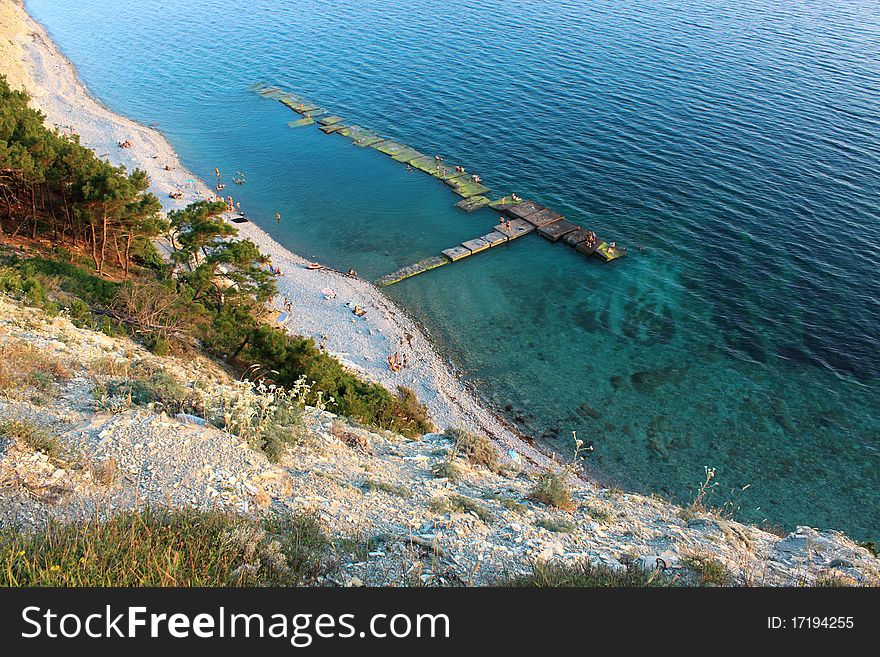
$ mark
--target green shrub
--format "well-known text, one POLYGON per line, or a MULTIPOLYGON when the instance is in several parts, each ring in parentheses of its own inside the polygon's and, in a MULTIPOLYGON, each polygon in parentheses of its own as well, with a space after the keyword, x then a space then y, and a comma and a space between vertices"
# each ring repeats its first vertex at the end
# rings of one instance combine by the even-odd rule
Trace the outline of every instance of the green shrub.
MULTIPOLYGON (((401 386, 393 393, 346 370, 336 358, 317 348, 313 340, 293 336, 260 323, 256 318, 261 305, 240 296, 218 306, 204 298, 196 302, 186 283, 164 278, 170 294, 179 294, 175 311, 190 319, 187 324, 209 353, 227 359, 237 356, 236 363, 245 367, 259 366, 265 377, 284 387, 292 387, 303 375, 318 390, 335 401, 328 409, 367 426, 390 430, 412 438, 434 430, 427 408, 419 402, 413 391, 401 386)), ((0 256, 0 289, 56 313, 58 308, 44 281, 50 281, 52 289, 62 289, 68 296, 60 299, 77 326, 86 326, 112 337, 127 336, 132 332, 123 321, 101 312, 92 315, 91 309, 98 311, 118 306, 120 290, 136 284, 130 281, 124 285, 103 279, 65 254, 66 260, 53 260, 41 257, 21 259, 16 256, 0 256)), ((170 346, 165 335, 146 338, 146 346, 159 355, 167 355, 170 346)), ((156 285, 141 274, 140 283, 156 285)), ((159 267, 157 275, 161 281, 166 269, 159 267)), ((147 260, 151 257, 144 251, 147 260)))
POLYGON ((253 448, 266 453, 271 460, 276 461, 282 457, 288 445, 300 440, 304 432, 303 405, 311 390, 301 379, 291 390, 269 384, 244 379, 226 386, 196 385, 195 392, 198 397, 199 411, 210 424, 242 438, 253 448))
POLYGON ((167 266, 166 262, 162 257, 152 240, 146 239, 142 237, 137 237, 132 242, 130 254, 132 261, 146 268, 158 271, 164 271, 167 266))
POLYGON ((96 387, 96 396, 104 396, 108 398, 125 400, 132 405, 144 407, 159 405, 167 412, 171 413, 186 412, 193 410, 194 399, 190 392, 180 384, 174 377, 163 371, 158 371, 145 378, 124 378, 112 379, 102 386, 96 387))
POLYGON ((313 387, 336 400, 329 410, 354 419, 366 425, 390 430, 412 437, 428 432, 433 428, 426 408, 420 404, 411 390, 401 387, 396 397, 379 385, 361 379, 346 370, 338 360, 318 348, 312 339, 299 338, 261 325, 250 334, 247 347, 240 356, 246 364, 260 367, 278 384, 288 387, 293 386, 301 376, 314 383, 313 387))
POLYGON ((159 336, 154 336, 147 340, 146 345, 149 350, 156 355, 162 357, 170 355, 171 351, 171 345, 167 338, 159 336))
POLYGON ((877 545, 876 541, 866 541, 856 543, 861 547, 865 548, 871 555, 876 556, 878 555, 877 545))
POLYGON ((446 496, 435 498, 430 502, 430 508, 435 512, 444 514, 457 513, 471 513, 487 524, 491 523, 494 518, 492 514, 487 509, 470 498, 457 494, 453 494, 446 496))
POLYGON ((90 315, 90 308, 85 302, 77 298, 68 301, 67 308, 69 315, 72 320, 82 320, 88 318, 90 315))
POLYGON ((570 533, 574 531, 576 527, 573 523, 563 520, 550 518, 552 519, 542 519, 535 522, 536 526, 543 528, 551 532, 558 533, 570 533))
POLYGON ((299 442, 303 435, 305 424, 303 417, 302 408, 298 405, 289 401, 277 403, 269 418, 264 422, 258 434, 256 448, 265 453, 270 460, 274 462, 279 461, 286 451, 288 446, 299 442))
POLYGON ((113 299, 119 284, 102 278, 93 272, 69 262, 65 262, 38 257, 34 257, 26 260, 14 259, 14 264, 23 275, 29 277, 34 277, 38 274, 55 279, 63 291, 81 299, 89 305, 108 306, 113 299))
MULTIPOLYGON (((249 305, 238 303, 226 303, 220 311, 215 314, 211 322, 207 323, 201 337, 202 342, 206 350, 220 358, 230 359, 242 345, 246 339, 250 341, 250 335, 257 325, 253 310, 249 305)), ((272 365, 268 369, 277 369, 272 365)))
POLYGON ((504 509, 520 514, 525 512, 528 507, 512 498, 496 493, 486 493, 483 498, 499 502, 504 509))
POLYGON ((124 323, 106 316, 102 316, 95 329, 110 337, 128 336, 128 331, 124 324, 124 323))
POLYGON ((603 524, 609 524, 613 519, 612 514, 597 507, 591 506, 585 506, 581 508, 587 512, 590 517, 598 523, 603 524))
POLYGON ((404 486, 396 485, 370 479, 365 479, 363 486, 367 491, 373 492, 378 491, 398 496, 399 497, 406 498, 411 496, 411 491, 404 486))

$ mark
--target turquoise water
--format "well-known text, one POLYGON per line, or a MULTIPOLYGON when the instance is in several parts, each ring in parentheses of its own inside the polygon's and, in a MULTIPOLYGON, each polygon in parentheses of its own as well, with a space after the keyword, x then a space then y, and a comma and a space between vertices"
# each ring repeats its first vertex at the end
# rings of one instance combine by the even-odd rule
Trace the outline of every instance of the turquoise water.
POLYGON ((609 480, 687 501, 707 465, 717 467, 716 505, 731 499, 743 520, 840 528, 867 539, 880 535, 880 252, 880 6, 877 2, 669 0, 526 1, 282 2, 131 0, 29 0, 28 7, 49 29, 97 96, 116 110, 163 129, 190 168, 209 181, 214 168, 245 171, 248 183, 234 191, 248 214, 293 251, 373 278, 489 230, 494 212, 461 213, 449 189, 374 152, 310 128, 289 130, 290 110, 246 91, 261 80, 292 89, 364 126, 477 171, 494 191, 531 197, 631 248, 630 258, 607 266, 534 236, 389 288, 388 294, 419 319, 485 396, 526 430, 563 449, 572 429, 594 443, 593 466, 609 480))

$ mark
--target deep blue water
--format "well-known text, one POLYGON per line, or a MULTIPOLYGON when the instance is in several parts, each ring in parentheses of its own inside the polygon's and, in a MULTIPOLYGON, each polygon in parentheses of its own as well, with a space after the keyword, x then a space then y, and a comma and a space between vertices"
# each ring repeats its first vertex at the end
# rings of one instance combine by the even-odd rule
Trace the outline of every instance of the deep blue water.
POLYGON ((373 278, 489 230, 495 216, 490 210, 464 215, 449 189, 378 154, 312 128, 290 129, 291 112, 246 90, 253 82, 271 82, 300 93, 350 120, 477 171, 494 191, 531 197, 631 248, 629 259, 606 266, 534 236, 389 288, 389 295, 418 317, 485 396, 535 434, 558 445, 573 430, 595 443, 594 465, 613 480, 687 501, 707 465, 718 468, 717 505, 732 495, 743 520, 840 528, 869 539, 880 535, 880 179, 880 4, 873 0, 832 1, 606 0, 583 2, 472 0, 285 2, 133 0, 28 0, 28 7, 49 29, 97 96, 116 110, 162 129, 194 171, 209 181, 214 168, 245 171, 248 183, 235 191, 247 213, 293 251, 373 278))

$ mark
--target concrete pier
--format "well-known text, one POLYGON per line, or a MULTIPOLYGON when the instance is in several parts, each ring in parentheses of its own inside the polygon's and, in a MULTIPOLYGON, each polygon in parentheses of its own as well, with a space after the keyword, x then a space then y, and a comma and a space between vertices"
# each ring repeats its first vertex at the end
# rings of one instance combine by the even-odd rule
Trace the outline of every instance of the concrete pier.
POLYGON ((551 242, 560 241, 587 256, 593 256, 605 262, 610 262, 627 256, 627 250, 599 238, 591 231, 568 220, 562 215, 532 200, 524 200, 512 194, 495 199, 490 198, 491 189, 482 183, 482 179, 460 166, 450 165, 441 157, 426 154, 398 141, 390 139, 357 125, 345 125, 343 118, 328 111, 300 96, 273 86, 255 85, 251 89, 262 96, 280 102, 303 118, 290 122, 291 127, 300 127, 315 124, 326 134, 336 134, 350 139, 353 145, 363 148, 372 148, 413 169, 437 178, 463 199, 454 204, 468 214, 489 207, 502 215, 501 223, 495 226, 493 231, 444 250, 437 256, 433 256, 380 278, 376 284, 390 285, 424 272, 510 242, 535 231, 551 242))

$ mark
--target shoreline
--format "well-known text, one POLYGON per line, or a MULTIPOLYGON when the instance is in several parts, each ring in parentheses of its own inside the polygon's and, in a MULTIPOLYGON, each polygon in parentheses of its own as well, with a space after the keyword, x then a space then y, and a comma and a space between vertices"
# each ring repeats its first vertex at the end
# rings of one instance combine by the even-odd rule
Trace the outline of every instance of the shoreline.
MULTIPOLYGON (((235 224, 241 239, 251 239, 284 273, 277 278, 278 294, 273 302, 278 309, 288 297, 294 310, 284 328, 294 334, 311 337, 355 371, 393 391, 399 386, 408 386, 427 407, 438 428, 459 427, 488 434, 506 450, 513 450, 525 461, 541 467, 551 464, 551 458, 534 446, 460 381, 453 365, 441 355, 419 324, 368 281, 350 277, 329 268, 306 270, 308 260, 284 248, 249 218, 247 223, 235 224), (397 373, 389 372, 386 358, 397 352, 408 355, 409 366, 397 373), (351 310, 357 305, 368 310, 365 318, 356 317, 351 310), (332 299, 325 299, 327 288, 336 292, 332 299)), ((24 68, 21 84, 31 95, 32 104, 45 114, 47 125, 78 134, 83 145, 93 149, 99 157, 131 170, 140 167, 150 178, 150 190, 159 198, 165 212, 216 196, 206 184, 183 166, 175 150, 161 132, 115 113, 90 93, 72 64, 53 41, 47 30, 16 1, 8 0, 2 11, 2 28, 13 47, 20 47, 20 63, 24 68), (183 191, 183 198, 175 200, 168 195, 173 191, 183 191), (131 148, 118 147, 119 142, 130 141, 131 148)))

